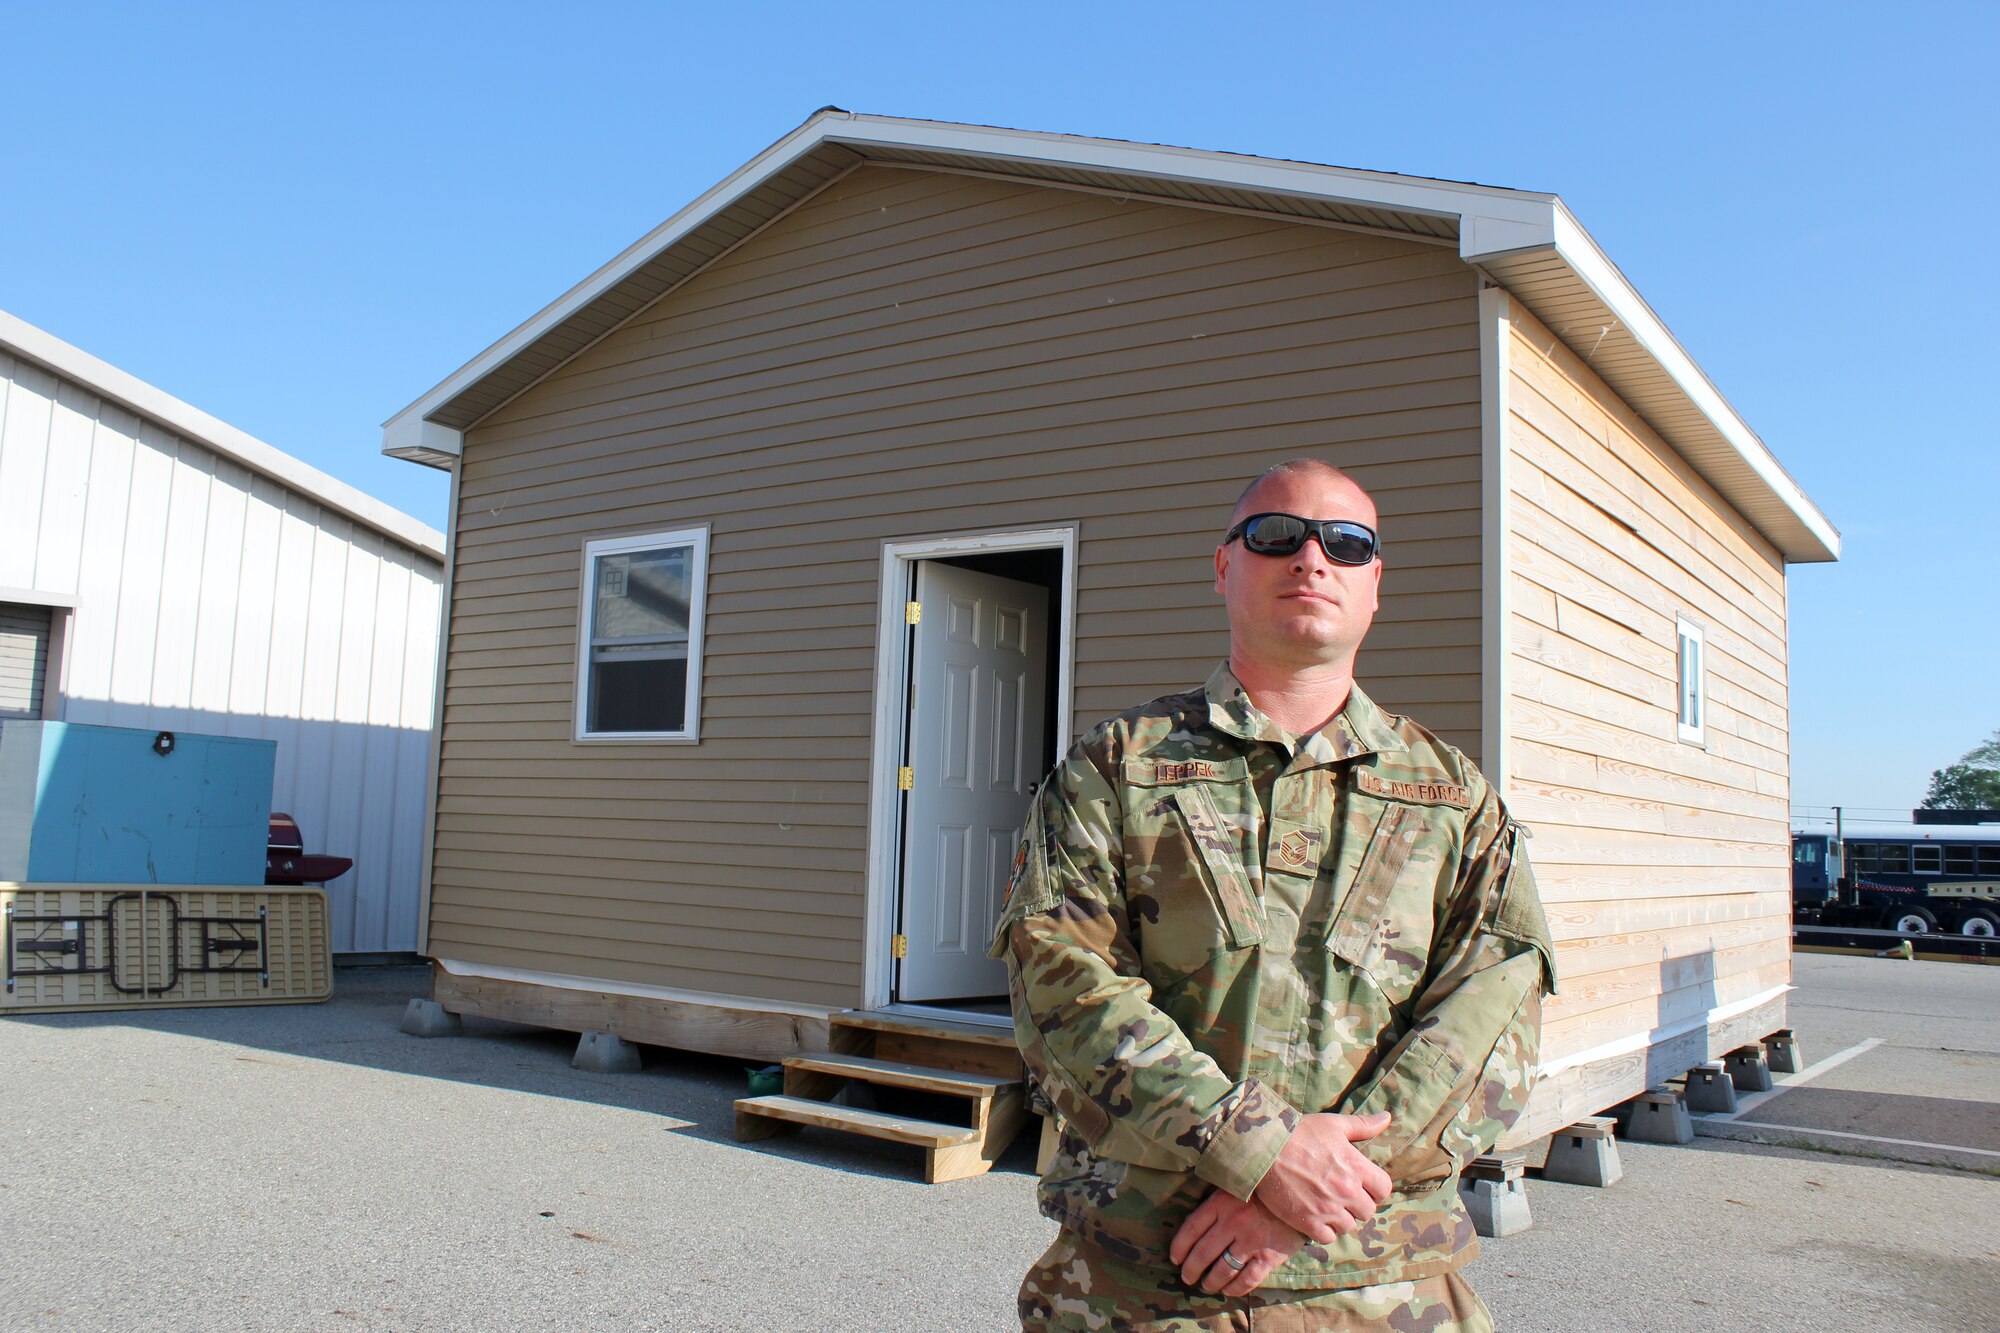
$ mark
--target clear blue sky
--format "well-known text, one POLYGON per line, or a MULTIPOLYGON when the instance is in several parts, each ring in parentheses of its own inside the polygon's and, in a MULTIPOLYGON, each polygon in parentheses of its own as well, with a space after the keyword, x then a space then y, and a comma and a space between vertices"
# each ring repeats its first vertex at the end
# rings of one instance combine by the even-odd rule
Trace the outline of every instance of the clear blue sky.
POLYGON ((2000 214, 1994 81, 2000 14, 1995 4, 1363 5, 1081 4, 451 4, 121 5, 0 2, 0 307, 441 528, 444 475, 379 457, 379 423, 822 105, 1245 152, 1558 192, 1846 537, 1846 560, 1792 571, 1793 800, 1907 810, 1929 775, 2000 726, 2000 462, 1991 396, 2000 359, 2000 286, 1986 230, 2000 214))

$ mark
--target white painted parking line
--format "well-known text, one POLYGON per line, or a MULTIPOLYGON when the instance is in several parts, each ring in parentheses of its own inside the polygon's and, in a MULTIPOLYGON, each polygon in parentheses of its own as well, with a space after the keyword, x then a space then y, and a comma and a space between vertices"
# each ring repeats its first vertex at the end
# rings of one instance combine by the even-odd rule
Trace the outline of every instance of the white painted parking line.
POLYGON ((1836 1067, 1884 1043, 1884 1038, 1870 1038, 1824 1059, 1799 1072, 1783 1076, 1774 1081, 1788 1087, 1797 1086, 1807 1083, 1836 1067))
POLYGON ((1829 1137, 1888 1146, 1896 1146, 1970 1155, 2000 1160, 2000 1151, 1989 1150, 1954 1144, 1943 1144, 1845 1132, 1806 1126, 1774 1124, 1763 1122, 1746 1121, 1732 1117, 1697 1117, 1704 1121, 1723 1120, 1737 1127, 1780 1131, 1806 1137, 1829 1137))
POLYGON ((1712 1123, 1723 1122, 1743 1123, 1740 1118, 1762 1104, 1790 1089, 1806 1084, 1844 1063, 1882 1044, 1884 1039, 1870 1038, 1824 1059, 1801 1071, 1776 1078, 1772 1090, 1739 1094, 1736 1111, 1700 1114, 1694 1116, 1696 1120, 1712 1123))

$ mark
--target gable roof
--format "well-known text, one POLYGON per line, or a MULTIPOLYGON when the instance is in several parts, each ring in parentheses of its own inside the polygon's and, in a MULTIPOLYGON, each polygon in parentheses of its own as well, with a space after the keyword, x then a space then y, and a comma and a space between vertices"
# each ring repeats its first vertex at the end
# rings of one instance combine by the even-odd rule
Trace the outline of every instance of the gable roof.
POLYGON ((437 561, 444 560, 444 534, 409 515, 329 475, 6 312, 0 310, 0 350, 68 380, 199 445, 437 561))
POLYGON ((865 162, 910 164, 1279 216, 1297 216, 1458 247, 1461 258, 1489 274, 1577 353, 1792 563, 1838 559, 1840 536, 1560 201, 1550 194, 1193 149, 949 123, 868 116, 828 107, 723 180, 386 422, 384 453, 444 469, 460 454, 463 432, 709 263, 850 168, 865 162))

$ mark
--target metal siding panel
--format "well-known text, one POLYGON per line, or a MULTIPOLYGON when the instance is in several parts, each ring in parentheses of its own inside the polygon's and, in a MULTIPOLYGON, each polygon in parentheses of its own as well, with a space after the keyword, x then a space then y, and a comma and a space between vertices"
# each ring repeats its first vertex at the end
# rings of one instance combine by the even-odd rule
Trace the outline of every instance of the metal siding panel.
POLYGON ((217 458, 215 478, 207 499, 205 518, 206 527, 196 585, 198 599, 188 696, 189 706, 202 714, 220 717, 229 713, 237 621, 243 601, 243 535, 249 503, 249 472, 217 458))
POLYGON ((4 399, 0 399, 0 532, 6 535, 0 543, 0 586, 34 587, 34 559, 39 544, 43 490, 57 380, 39 368, 10 359, 4 399))
POLYGON ((0 359, 0 443, 13 445, 37 415, 47 462, 36 490, 37 519, 5 553, 29 552, 33 567, 17 582, 78 598, 67 633, 68 715, 73 721, 271 738, 282 751, 271 791, 300 818, 316 848, 367 847, 349 887, 362 919, 364 944, 343 926, 335 948, 413 949, 437 609, 436 566, 413 573, 418 557, 369 534, 352 561, 346 556, 359 528, 270 481, 99 399, 85 387, 48 377, 48 394, 21 394, 12 360, 0 359), (417 645, 382 662, 392 689, 374 698, 375 658, 414 632, 417 645), (393 549, 404 580, 393 593, 379 592, 371 579, 393 549), (390 602, 395 624, 375 643, 377 606, 390 602), (420 683, 416 698, 402 698, 405 679, 420 683), (350 794, 328 811, 328 792, 350 794))
POLYGON ((74 386, 65 383, 58 388, 52 415, 48 456, 44 476, 39 538, 36 545, 32 586, 42 591, 73 595, 77 589, 84 513, 88 488, 96 400, 74 386))
POLYGON ((152 680, 145 699, 156 709, 175 710, 181 727, 199 729, 186 712, 191 706, 197 630, 202 592, 203 554, 208 535, 208 513, 214 457, 202 448, 173 439, 173 464, 167 499, 167 526, 159 573, 159 602, 154 634, 152 680))

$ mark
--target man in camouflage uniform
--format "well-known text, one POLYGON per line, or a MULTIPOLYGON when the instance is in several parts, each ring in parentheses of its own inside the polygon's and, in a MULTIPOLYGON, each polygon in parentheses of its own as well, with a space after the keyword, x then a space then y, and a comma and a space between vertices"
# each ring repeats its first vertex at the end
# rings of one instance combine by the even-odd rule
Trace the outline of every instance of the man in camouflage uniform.
POLYGON ((1048 777, 1031 813, 993 951, 1008 960, 1018 1040, 1036 1081, 1063 1117, 1060 1151, 1040 1186, 1041 1209, 1063 1227, 1020 1291, 1023 1327, 1106 1330, 1283 1329, 1489 1330, 1492 1320, 1458 1272, 1477 1247, 1456 1187, 1461 1167, 1496 1141, 1524 1109, 1536 1056, 1541 994, 1555 983, 1546 923, 1515 827, 1492 788, 1463 755, 1408 719, 1381 711, 1351 680, 1355 654, 1374 617, 1381 571, 1373 503, 1349 477, 1307 459, 1267 471, 1242 496, 1214 565, 1231 626, 1231 658, 1199 689, 1155 700, 1094 727, 1048 777))

